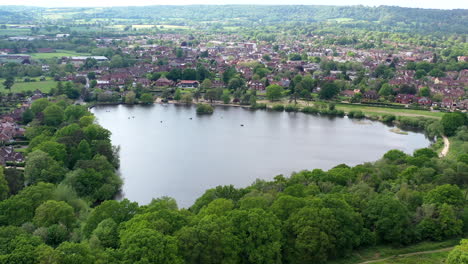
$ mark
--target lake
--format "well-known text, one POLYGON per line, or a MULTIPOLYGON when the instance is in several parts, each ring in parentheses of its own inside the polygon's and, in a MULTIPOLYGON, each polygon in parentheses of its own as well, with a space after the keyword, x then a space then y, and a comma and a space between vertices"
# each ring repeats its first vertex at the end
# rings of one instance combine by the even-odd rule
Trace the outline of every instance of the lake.
POLYGON ((354 165, 379 159, 383 154, 392 149, 399 149, 410 154, 416 149, 426 147, 431 143, 423 134, 411 132, 406 135, 391 132, 389 127, 381 123, 364 120, 359 121, 341 117, 333 118, 296 113, 277 112, 262 110, 254 111, 236 107, 215 107, 214 115, 196 116, 195 107, 157 104, 150 106, 98 106, 92 109, 100 124, 112 132, 112 144, 120 146, 121 174, 124 180, 123 197, 141 204, 148 204, 154 197, 169 196, 175 198, 180 207, 188 207, 209 188, 232 184, 237 187, 246 187, 258 179, 272 180, 274 176, 281 174, 288 176, 295 171, 318 168, 326 170, 342 163, 354 165))

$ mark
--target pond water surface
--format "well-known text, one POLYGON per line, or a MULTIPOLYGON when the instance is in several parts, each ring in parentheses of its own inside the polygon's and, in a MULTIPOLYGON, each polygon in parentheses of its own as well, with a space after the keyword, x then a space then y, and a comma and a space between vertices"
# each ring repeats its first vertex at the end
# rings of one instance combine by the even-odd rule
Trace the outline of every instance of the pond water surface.
POLYGON ((232 184, 237 187, 246 187, 258 179, 270 180, 279 173, 288 176, 295 171, 318 168, 327 170, 341 163, 354 165, 379 159, 383 154, 392 149, 399 149, 410 154, 416 149, 426 147, 431 143, 423 134, 411 132, 406 135, 398 134, 390 131, 390 127, 378 122, 352 120, 347 118, 332 118, 296 113, 277 112, 261 110, 255 111, 234 107, 216 107, 213 115, 197 116, 194 107, 158 104, 151 106, 97 106, 92 110, 101 125, 112 132, 112 144, 120 146, 121 174, 124 179, 123 197, 146 205, 153 198, 168 196, 175 198, 180 207, 188 207, 209 188, 232 184))

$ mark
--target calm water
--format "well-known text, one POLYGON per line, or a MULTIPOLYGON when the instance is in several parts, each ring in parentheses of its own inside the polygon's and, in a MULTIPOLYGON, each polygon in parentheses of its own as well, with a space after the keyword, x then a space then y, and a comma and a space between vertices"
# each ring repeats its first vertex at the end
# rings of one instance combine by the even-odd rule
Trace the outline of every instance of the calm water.
POLYGON ((124 180, 123 192, 126 198, 144 204, 150 202, 153 197, 169 196, 175 198, 181 207, 189 207, 206 189, 221 185, 232 184, 240 188, 252 184, 257 178, 269 180, 280 173, 289 176, 291 172, 314 168, 329 169, 341 163, 352 165, 379 159, 387 150, 398 149, 411 154, 415 149, 427 147, 430 143, 422 134, 410 132, 407 136, 389 132, 389 127, 379 122, 357 121, 346 118, 330 118, 296 113, 257 111, 231 107, 216 107, 213 116, 196 116, 194 107, 177 106, 173 105, 135 106, 118 106, 100 106, 93 109, 99 123, 111 131, 113 144, 120 145, 121 173, 124 180))

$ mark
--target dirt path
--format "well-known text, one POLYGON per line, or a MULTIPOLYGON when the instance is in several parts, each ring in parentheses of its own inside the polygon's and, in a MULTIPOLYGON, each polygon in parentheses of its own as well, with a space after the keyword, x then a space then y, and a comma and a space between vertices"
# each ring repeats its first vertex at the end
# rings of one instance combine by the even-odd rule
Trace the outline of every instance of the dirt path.
POLYGON ((443 136, 444 146, 442 150, 439 155, 439 157, 445 157, 448 153, 450 146, 450 142, 446 136, 443 136))
POLYGON ((422 251, 404 254, 401 254, 388 257, 374 260, 371 260, 363 262, 357 263, 360 264, 367 264, 379 262, 388 260, 393 259, 399 257, 405 257, 417 255, 428 254, 442 252, 449 251, 453 249, 455 247, 447 247, 449 248, 437 249, 439 250, 422 251))

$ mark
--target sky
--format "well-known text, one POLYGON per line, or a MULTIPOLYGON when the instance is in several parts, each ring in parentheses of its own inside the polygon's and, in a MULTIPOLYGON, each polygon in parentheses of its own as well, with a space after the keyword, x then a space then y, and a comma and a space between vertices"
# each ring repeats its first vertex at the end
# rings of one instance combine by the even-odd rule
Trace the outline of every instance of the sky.
POLYGON ((24 5, 50 7, 91 7, 130 6, 161 5, 180 5, 203 4, 264 4, 277 5, 286 4, 290 5, 294 4, 303 5, 358 5, 375 6, 384 5, 410 7, 445 9, 468 9, 468 0, 173 0, 169 1, 165 0, 84 0, 18 0, 14 1, 10 0, 0 0, 0 5, 24 5))

